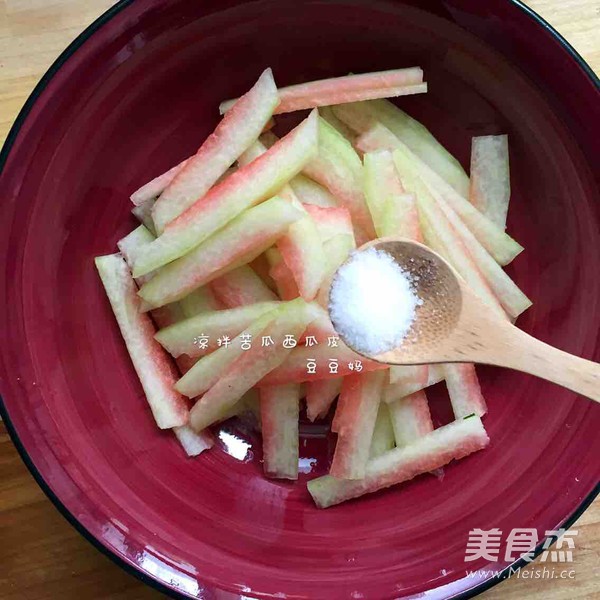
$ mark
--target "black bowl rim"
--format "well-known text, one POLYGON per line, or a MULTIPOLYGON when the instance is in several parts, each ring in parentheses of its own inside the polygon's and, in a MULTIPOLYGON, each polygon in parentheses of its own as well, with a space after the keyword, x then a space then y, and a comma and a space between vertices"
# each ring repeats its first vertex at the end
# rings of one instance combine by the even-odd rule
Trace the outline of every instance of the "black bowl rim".
MULTIPOLYGON (((144 583, 169 597, 181 600, 190 597, 176 591, 127 562, 100 542, 67 508, 46 482, 22 443, 11 420, 3 400, 0 395, 0 416, 4 422, 9 435, 21 458, 36 482, 61 515, 93 546, 118 566, 144 583)), ((135 0, 120 0, 116 4, 103 13, 76 37, 50 66, 33 90, 20 111, 11 128, 0 152, 0 176, 3 171, 10 151, 19 132, 33 106, 50 81, 68 59, 99 29, 135 0)), ((561 45, 592 82, 600 92, 600 79, 573 46, 552 26, 538 14, 519 0, 507 0, 549 32, 561 45)), ((454 597, 463 600, 479 595, 512 575, 520 569, 528 565, 530 561, 520 558, 505 568, 496 576, 482 582, 454 597)), ((562 525, 566 529, 570 528, 582 515, 600 493, 600 481, 562 525)), ((554 535, 541 542, 534 551, 534 558, 541 553, 549 538, 552 544, 557 540, 554 535)))

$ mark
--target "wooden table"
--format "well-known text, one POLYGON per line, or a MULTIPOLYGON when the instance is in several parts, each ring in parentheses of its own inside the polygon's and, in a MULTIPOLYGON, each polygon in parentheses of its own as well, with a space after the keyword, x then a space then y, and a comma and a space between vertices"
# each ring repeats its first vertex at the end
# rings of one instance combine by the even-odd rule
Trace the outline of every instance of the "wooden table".
MULTIPOLYGON (((38 487, 18 456, 2 424, 0 424, 0 598, 4 600, 77 599, 102 598, 136 600, 162 597, 158 594, 121 570, 84 540, 57 512, 38 487)), ((83 28, 114 3, 110 0, 0 0, 0 140, 4 140, 15 117, 34 86, 54 59, 83 28)), ((551 600, 600 597, 600 499, 598 499, 575 525, 579 531, 576 553, 576 580, 565 581, 525 579, 514 577, 482 595, 486 600, 531 598, 551 600)), ((543 16, 568 39, 596 71, 600 71, 600 0, 531 0, 527 3, 543 16)))

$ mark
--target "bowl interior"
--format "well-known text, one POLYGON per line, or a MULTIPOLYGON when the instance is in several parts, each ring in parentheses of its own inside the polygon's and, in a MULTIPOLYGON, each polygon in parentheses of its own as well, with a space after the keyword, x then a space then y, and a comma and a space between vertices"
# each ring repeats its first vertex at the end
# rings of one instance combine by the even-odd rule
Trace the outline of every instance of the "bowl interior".
MULTIPOLYGON (((218 450, 187 460, 172 436, 155 428, 93 265, 93 256, 115 251, 115 242, 135 226, 128 197, 137 187, 191 154, 218 122, 218 102, 245 92, 265 67, 272 66, 279 86, 347 73, 421 65, 429 83, 429 94, 401 99, 398 105, 423 122, 467 168, 472 135, 509 133, 513 191, 508 230, 527 250, 507 269, 535 303, 518 323, 528 332, 570 352, 598 360, 600 219, 597 186, 591 170, 594 137, 574 110, 568 90, 557 88, 531 55, 515 60, 527 37, 540 62, 566 58, 554 39, 512 3, 492 1, 482 15, 476 2, 403 3, 390 1, 179 2, 131 2, 106 23, 67 60, 43 90, 14 140, 3 175, 4 198, 1 223, 3 326, 2 387, 6 413, 36 469, 69 512, 98 541, 124 561, 175 591, 205 598, 285 594, 290 597, 367 598, 407 597, 430 590, 434 599, 461 592, 486 579, 465 579, 465 569, 502 568, 512 560, 463 562, 470 529, 534 527, 542 537, 575 511, 598 481, 600 411, 588 401, 555 386, 518 373, 485 368, 480 371, 490 413, 484 420, 492 441, 490 448, 445 468, 443 479, 427 475, 394 489, 324 511, 314 508, 305 486, 307 478, 326 472, 333 443, 324 423, 302 427, 300 482, 294 485, 263 479, 259 445, 249 432, 225 425, 218 450), (499 31, 513 43, 509 56, 492 49, 499 31)), ((437 425, 450 420, 450 411, 441 389, 434 389, 430 396, 437 425)), ((574 86, 593 94, 573 61, 567 57, 574 86)), ((583 106, 593 106, 588 95, 581 93, 583 106)))

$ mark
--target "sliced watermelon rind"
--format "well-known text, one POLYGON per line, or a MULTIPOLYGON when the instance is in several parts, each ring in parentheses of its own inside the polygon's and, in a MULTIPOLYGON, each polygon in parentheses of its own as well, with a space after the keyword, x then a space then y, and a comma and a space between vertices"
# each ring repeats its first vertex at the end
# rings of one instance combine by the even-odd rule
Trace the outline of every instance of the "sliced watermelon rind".
POLYGON ((292 383, 280 386, 260 388, 260 406, 263 446, 263 469, 266 476, 272 478, 296 480, 298 476, 299 450, 299 410, 301 391, 301 385, 292 383))
POLYGON ((133 364, 143 388, 147 400, 158 426, 163 429, 184 425, 188 422, 188 410, 186 400, 173 388, 177 378, 175 367, 166 353, 154 338, 155 328, 149 316, 140 312, 137 288, 124 259, 118 254, 96 257, 95 263, 103 284, 133 364))
POLYGON ((141 253, 137 254, 134 264, 134 276, 138 277, 183 256, 208 238, 245 210, 271 197, 290 179, 302 170, 306 163, 316 155, 318 144, 318 120, 315 112, 260 157, 231 174, 228 178, 213 187, 200 201, 195 203, 166 227, 164 232, 141 253))
POLYGON ((304 214, 285 199, 275 197, 242 213, 227 225, 189 253, 159 270, 156 275, 142 286, 139 293, 151 309, 181 299, 195 289, 209 282, 227 272, 255 258, 270 246, 282 235, 286 233, 289 226, 304 214))
POLYGON ((266 327, 260 335, 271 336, 276 342, 275 346, 264 347, 254 344, 251 349, 243 353, 226 369, 224 373, 196 403, 190 413, 190 424, 197 430, 203 429, 215 422, 221 412, 228 409, 247 391, 255 385, 268 373, 284 361, 291 349, 281 344, 287 334, 299 339, 308 325, 315 317, 314 309, 302 300, 298 299, 288 303, 266 327))
POLYGON ((152 209, 152 216, 157 232, 162 233, 166 225, 185 211, 205 195, 234 162, 258 137, 271 117, 275 108, 279 102, 276 86, 270 69, 266 69, 255 84, 235 105, 222 120, 214 131, 204 142, 196 154, 192 156, 159 196, 152 209))
POLYGON ((486 447, 489 443, 489 438, 479 417, 474 416, 468 419, 462 419, 439 428, 435 430, 406 447, 393 449, 371 460, 367 464, 365 477, 360 480, 341 480, 328 475, 313 480, 308 483, 309 492, 318 507, 324 508, 407 481, 421 474, 433 471, 446 465, 453 460, 457 460, 486 447))
MULTIPOLYGON (((414 93, 422 93, 427 91, 427 85, 423 83, 423 70, 418 67, 407 68, 361 74, 357 74, 315 81, 279 88, 278 92, 281 101, 275 112, 277 114, 348 102, 391 97, 414 93)), ((236 100, 228 100, 221 103, 219 109, 220 113, 224 114, 234 106, 236 100)))

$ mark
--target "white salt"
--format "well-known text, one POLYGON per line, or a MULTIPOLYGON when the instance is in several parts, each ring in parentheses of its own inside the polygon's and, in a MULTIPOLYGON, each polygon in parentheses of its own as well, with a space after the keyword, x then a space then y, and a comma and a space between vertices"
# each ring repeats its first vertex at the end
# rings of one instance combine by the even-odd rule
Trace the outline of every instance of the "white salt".
POLYGON ((369 355, 374 355, 391 349, 400 345, 409 332, 414 321, 416 308, 423 302, 414 291, 410 274, 403 270, 388 253, 372 248, 365 251, 357 252, 338 270, 331 286, 329 310, 332 321, 338 333, 352 348, 369 355))

